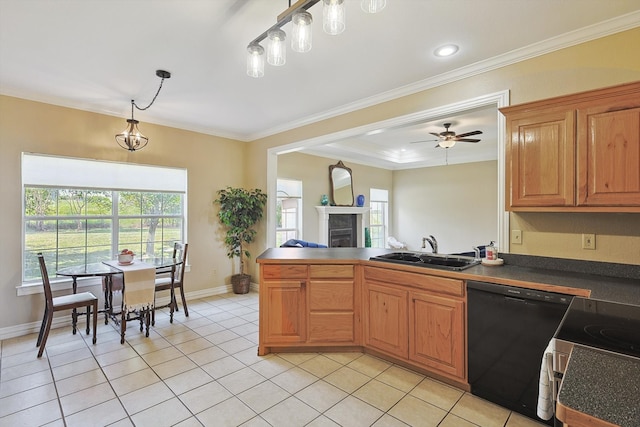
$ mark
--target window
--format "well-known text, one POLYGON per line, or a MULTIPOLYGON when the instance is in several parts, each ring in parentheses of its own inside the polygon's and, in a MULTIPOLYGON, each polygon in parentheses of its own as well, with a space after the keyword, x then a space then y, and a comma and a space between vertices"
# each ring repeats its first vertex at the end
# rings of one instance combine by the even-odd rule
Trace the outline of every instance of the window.
POLYGON ((23 156, 23 282, 37 281, 41 279, 36 254, 41 251, 44 255, 51 274, 64 267, 113 259, 116 253, 125 248, 132 249, 140 259, 153 263, 159 262, 171 256, 175 240, 183 243, 186 229, 186 170, 25 154, 23 156))
POLYGON ((378 248, 382 248, 386 247, 386 242, 388 234, 388 190, 370 188, 370 229, 371 247, 378 248))
POLYGON ((290 239, 301 239, 302 218, 301 214, 302 198, 302 181, 281 179, 277 179, 277 186, 276 215, 276 246, 278 247, 283 243, 290 239))

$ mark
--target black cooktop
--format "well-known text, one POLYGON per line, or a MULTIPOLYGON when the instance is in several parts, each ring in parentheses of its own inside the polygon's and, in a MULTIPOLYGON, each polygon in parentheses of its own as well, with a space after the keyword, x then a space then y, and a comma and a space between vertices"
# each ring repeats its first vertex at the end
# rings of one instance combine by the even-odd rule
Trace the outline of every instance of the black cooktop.
POLYGON ((561 340, 623 354, 640 358, 640 306, 627 304, 616 303, 599 300, 574 297, 554 337, 561 340))

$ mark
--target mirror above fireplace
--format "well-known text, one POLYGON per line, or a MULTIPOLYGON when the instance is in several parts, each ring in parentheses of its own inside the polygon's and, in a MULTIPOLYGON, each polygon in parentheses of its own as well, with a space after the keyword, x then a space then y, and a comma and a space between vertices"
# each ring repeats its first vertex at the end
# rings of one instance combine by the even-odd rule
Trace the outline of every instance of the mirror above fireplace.
POLYGON ((331 188, 332 204, 335 206, 354 206, 354 198, 352 177, 352 173, 351 169, 345 166, 341 160, 335 165, 329 165, 329 175, 331 188))

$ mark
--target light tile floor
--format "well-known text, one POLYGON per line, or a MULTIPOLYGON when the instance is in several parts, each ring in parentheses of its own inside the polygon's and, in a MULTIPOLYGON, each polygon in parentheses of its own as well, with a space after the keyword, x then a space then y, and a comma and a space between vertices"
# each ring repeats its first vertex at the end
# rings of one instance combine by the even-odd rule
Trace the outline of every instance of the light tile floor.
POLYGON ((245 295, 227 294, 189 302, 189 318, 180 311, 171 325, 166 314, 157 313, 155 325, 146 339, 134 322, 129 322, 125 343, 121 346, 118 333, 112 324, 99 323, 97 344, 92 346, 90 337, 82 334, 72 335, 69 327, 52 330, 43 358, 37 359, 36 334, 5 340, 0 343, 0 426, 215 426, 315 426, 350 426, 530 427, 543 425, 467 393, 383 360, 361 353, 329 353, 273 354, 257 357, 258 325, 258 294, 252 292, 245 295))

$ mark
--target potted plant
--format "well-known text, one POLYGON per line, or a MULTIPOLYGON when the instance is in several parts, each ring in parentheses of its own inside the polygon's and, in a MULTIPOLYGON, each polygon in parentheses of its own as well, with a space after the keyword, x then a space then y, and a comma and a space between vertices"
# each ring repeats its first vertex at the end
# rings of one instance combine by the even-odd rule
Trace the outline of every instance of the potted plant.
POLYGON ((234 294, 243 294, 249 291, 251 276, 245 273, 245 257, 250 259, 250 254, 246 247, 253 242, 256 234, 254 227, 262 217, 267 198, 266 194, 259 189, 250 190, 239 188, 227 187, 217 191, 218 197, 215 202, 221 206, 217 216, 226 230, 224 242, 227 249, 227 256, 231 259, 239 256, 240 264, 240 273, 232 275, 231 280, 234 294))

